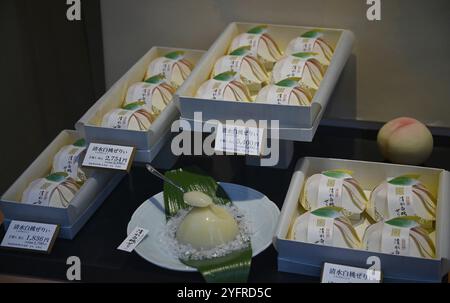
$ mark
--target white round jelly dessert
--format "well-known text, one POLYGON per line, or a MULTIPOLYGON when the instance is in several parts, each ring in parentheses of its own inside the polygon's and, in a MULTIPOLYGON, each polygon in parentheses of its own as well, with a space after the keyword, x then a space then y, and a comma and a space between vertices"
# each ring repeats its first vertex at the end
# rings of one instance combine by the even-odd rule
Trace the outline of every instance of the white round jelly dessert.
POLYGON ((208 80, 201 85, 197 91, 196 96, 197 98, 218 100, 235 101, 252 101, 249 90, 246 85, 239 80, 236 75, 236 72, 229 71, 221 74, 217 75, 212 79, 208 80))
POLYGON ((282 57, 282 52, 275 41, 267 32, 267 26, 261 25, 248 30, 246 33, 242 33, 235 37, 232 41, 229 52, 231 52, 242 46, 250 46, 250 50, 252 54, 256 57, 261 60, 267 70, 271 72, 274 63, 282 57))
POLYGON ((299 79, 300 82, 316 90, 318 89, 325 73, 325 68, 315 57, 316 53, 293 53, 295 54, 288 55, 277 61, 273 69, 272 76, 272 82, 275 83, 287 78, 295 77, 299 79))
POLYGON ((64 208, 68 207, 70 203, 80 188, 80 185, 75 180, 71 178, 65 173, 61 172, 57 172, 46 177, 37 179, 30 183, 23 193, 22 195, 21 202, 28 204, 46 206, 64 208))
POLYGON ((264 103, 277 104, 293 105, 306 106, 310 106, 313 98, 313 91, 307 87, 299 83, 299 78, 289 78, 281 81, 275 84, 268 85, 262 88, 259 92, 254 102, 264 103))
POLYGON ((82 157, 83 159, 86 149, 86 143, 84 139, 80 139, 70 145, 63 146, 53 158, 52 173, 59 172, 65 172, 72 178, 78 182, 84 182, 87 178, 87 177, 84 171, 81 167, 82 157))
POLYGON ((208 195, 202 192, 198 191, 190 191, 183 194, 183 199, 185 203, 191 206, 196 207, 206 207, 213 203, 213 202, 212 198, 208 195))
POLYGON ((143 107, 144 103, 142 102, 136 102, 124 106, 124 108, 114 109, 108 112, 103 118, 101 125, 104 127, 142 131, 148 130, 153 121, 156 119, 154 114, 149 112, 143 107))
POLYGON ((228 55, 220 57, 216 62, 213 68, 212 77, 214 77, 224 72, 231 71, 236 72, 241 80, 249 89, 252 95, 256 94, 263 86, 267 84, 269 80, 269 76, 263 64, 254 56, 250 52, 250 46, 243 46, 233 51, 228 55))
POLYGON ((348 248, 360 248, 361 242, 358 235, 348 218, 345 217, 337 208, 329 207, 325 207, 311 212, 307 212, 297 217, 293 224, 291 232, 291 238, 298 241, 320 245, 348 248))
POLYGON ((146 75, 146 79, 159 74, 163 74, 170 84, 176 88, 182 85, 189 75, 194 67, 193 64, 184 57, 185 53, 182 51, 173 51, 155 59, 149 64, 146 75))
MULTIPOLYGON (((227 243, 235 239, 239 232, 239 228, 237 223, 233 216, 228 211, 222 207, 214 204, 208 204, 208 206, 202 207, 195 207, 189 211, 182 221, 176 233, 176 240, 182 244, 189 245, 198 250, 208 250, 227 243)), ((191 204, 207 205, 208 198, 199 203, 197 202, 191 204)), ((197 193, 194 193, 187 198, 189 199, 199 197, 197 193)))
POLYGON ((324 39, 323 34, 320 30, 313 30, 305 33, 300 36, 295 38, 289 42, 285 52, 287 55, 299 52, 313 52, 318 53, 316 57, 322 65, 329 65, 334 51, 331 45, 324 39))
POLYGON ((369 251, 378 252, 396 255, 411 256, 425 258, 434 258, 436 253, 434 242, 426 230, 421 227, 418 223, 406 217, 398 217, 385 222, 379 222, 368 227, 367 228, 364 234, 363 241, 363 248, 369 251))
POLYGON ((369 215, 376 221, 388 220, 400 216, 416 216, 427 221, 434 221, 436 216, 436 208, 437 202, 435 197, 425 185, 418 180, 419 176, 405 175, 383 181, 372 192, 369 199, 368 210, 369 215))
POLYGON ((139 102, 144 102, 143 106, 148 112, 152 112, 156 114, 160 114, 171 101, 176 89, 169 84, 165 82, 165 78, 161 75, 157 75, 148 79, 144 82, 139 82, 132 85, 128 88, 124 103, 125 106, 132 103, 139 102))
POLYGON ((330 170, 319 174, 315 174, 311 176, 306 180, 302 197, 300 203, 305 210, 313 210, 328 206, 335 206, 343 208, 347 212, 349 216, 361 214, 366 208, 368 202, 364 191, 356 179, 351 176, 350 173, 343 170, 330 170))

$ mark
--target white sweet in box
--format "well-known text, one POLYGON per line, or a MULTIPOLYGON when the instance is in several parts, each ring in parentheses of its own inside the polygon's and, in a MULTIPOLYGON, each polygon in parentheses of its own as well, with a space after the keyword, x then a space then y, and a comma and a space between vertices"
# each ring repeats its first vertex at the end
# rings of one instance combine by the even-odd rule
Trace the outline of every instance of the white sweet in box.
POLYGON ((193 64, 188 60, 184 58, 184 51, 179 50, 166 53, 164 56, 153 59, 148 66, 146 73, 141 82, 134 83, 128 87, 127 92, 120 108, 112 109, 103 116, 101 126, 110 128, 134 130, 137 131, 146 131, 171 101, 176 90, 190 74, 193 68, 193 64))
POLYGON ((271 33, 271 26, 259 25, 239 34, 233 38, 227 54, 217 59, 212 69, 211 75, 212 79, 205 82, 197 90, 196 97, 204 99, 240 101, 310 106, 315 92, 319 87, 333 54, 333 48, 326 40, 322 31, 318 30, 307 31, 303 33, 299 32, 297 37, 290 41, 284 55, 277 42, 277 36, 271 33), (230 85, 217 83, 213 81, 218 75, 222 75, 228 72, 234 72, 233 78, 226 81, 235 83, 235 88, 228 93, 224 92, 230 85), (292 95, 292 89, 287 89, 281 84, 288 79, 299 83, 297 88, 292 95), (251 96, 247 98, 247 94, 236 81, 246 85, 251 96))

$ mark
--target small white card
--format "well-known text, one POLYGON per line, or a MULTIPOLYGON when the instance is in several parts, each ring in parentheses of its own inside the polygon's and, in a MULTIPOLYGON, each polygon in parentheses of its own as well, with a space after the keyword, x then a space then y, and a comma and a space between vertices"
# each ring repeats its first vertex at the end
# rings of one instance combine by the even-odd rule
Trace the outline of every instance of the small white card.
POLYGON ((264 128, 251 127, 228 124, 223 124, 219 122, 218 124, 215 141, 215 150, 223 152, 245 155, 260 156, 262 152, 262 146, 264 135, 264 128))
POLYGON ((44 252, 50 252, 59 230, 59 225, 20 221, 16 221, 12 220, 0 245, 1 246, 7 248, 29 250, 44 252))
POLYGON ((100 168, 128 171, 129 171, 135 152, 135 147, 114 145, 108 144, 90 143, 87 150, 82 166, 100 168))
POLYGON ((321 283, 381 283, 381 272, 376 270, 363 268, 354 267, 337 264, 328 263, 324 263, 322 275, 321 283))
POLYGON ((127 237, 119 246, 117 249, 129 252, 133 251, 145 237, 149 231, 140 227, 136 227, 127 237))

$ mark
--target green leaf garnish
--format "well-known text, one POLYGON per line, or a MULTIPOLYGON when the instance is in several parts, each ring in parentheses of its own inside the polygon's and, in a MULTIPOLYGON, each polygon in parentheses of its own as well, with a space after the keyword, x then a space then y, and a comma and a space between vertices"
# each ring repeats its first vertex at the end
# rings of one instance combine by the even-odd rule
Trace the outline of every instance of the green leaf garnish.
POLYGON ((79 139, 73 143, 74 146, 79 147, 84 147, 86 146, 86 142, 84 138, 80 138, 82 139, 79 139))
POLYGON ((347 170, 336 169, 338 170, 330 170, 322 172, 322 174, 328 177, 339 179, 345 179, 352 178, 351 173, 352 175, 352 172, 347 170))
POLYGON ((317 55, 318 55, 317 53, 313 52, 300 52, 292 54, 292 56, 303 59, 308 59, 313 58, 317 55))
POLYGON ((420 226, 420 218, 413 216, 406 216, 402 217, 398 217, 387 221, 384 223, 394 226, 404 228, 412 228, 420 226))
POLYGON ((46 179, 50 181, 56 182, 60 182, 64 180, 68 177, 68 174, 65 172, 56 172, 47 176, 46 179))
POLYGON ((145 102, 141 101, 137 101, 137 102, 130 103, 122 107, 124 109, 129 110, 133 110, 137 109, 142 106, 145 105, 145 102))
POLYGON ((238 251, 235 251, 225 256, 211 259, 209 260, 179 260, 183 263, 188 266, 196 268, 203 276, 208 283, 227 283, 231 282, 240 283, 245 283, 249 274, 252 255, 252 250, 250 246, 246 248, 238 251))
POLYGON ((328 207, 323 207, 315 210, 311 212, 314 215, 322 217, 334 218, 338 218, 344 215, 342 214, 343 208, 338 207, 334 206, 330 206, 328 207))
POLYGON ((299 85, 300 78, 296 77, 291 77, 282 80, 275 84, 275 85, 283 87, 295 87, 299 85))
POLYGON ((409 174, 411 175, 405 175, 394 178, 388 181, 389 184, 401 186, 410 186, 415 185, 419 183, 419 175, 409 174))
POLYGON ((324 33, 320 30, 313 30, 306 32, 301 35, 300 37, 305 38, 317 38, 322 36, 323 34, 324 33))
POLYGON ((166 80, 166 79, 163 74, 159 74, 154 76, 153 76, 145 80, 144 82, 152 84, 158 84, 166 80))
POLYGON ((178 51, 180 50, 176 51, 170 52, 164 55, 164 57, 168 58, 169 59, 177 60, 182 58, 183 57, 185 52, 183 51, 178 51))
POLYGON ((231 71, 227 71, 227 72, 222 73, 215 76, 213 79, 220 81, 229 81, 233 80, 236 75, 236 72, 231 71))
POLYGON ((251 47, 247 45, 248 46, 243 46, 236 49, 231 52, 230 55, 237 56, 243 56, 247 54, 251 49, 251 47))
POLYGON ((251 29, 247 31, 247 33, 252 34, 260 34, 264 33, 267 29, 267 25, 259 25, 259 26, 252 28, 251 29))

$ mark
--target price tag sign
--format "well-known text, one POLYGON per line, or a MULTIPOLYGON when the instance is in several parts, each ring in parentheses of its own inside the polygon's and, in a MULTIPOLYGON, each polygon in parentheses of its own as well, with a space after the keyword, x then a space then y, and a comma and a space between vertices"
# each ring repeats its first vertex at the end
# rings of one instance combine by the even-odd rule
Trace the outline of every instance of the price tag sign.
POLYGON ((145 237, 149 231, 140 227, 136 227, 127 237, 119 246, 117 249, 129 252, 133 251, 145 237))
POLYGON ((242 126, 237 125, 223 124, 219 122, 218 124, 215 141, 215 150, 218 151, 238 154, 245 155, 260 156, 262 152, 262 144, 264 136, 264 129, 262 128, 242 126))
POLYGON ((382 277, 381 272, 377 270, 355 267, 337 264, 328 263, 324 263, 322 274, 321 283, 381 283, 382 277))
POLYGON ((101 168, 118 170, 129 171, 135 154, 135 147, 114 145, 108 144, 91 143, 88 147, 82 166, 89 167, 101 168))
POLYGON ((12 220, 0 245, 1 247, 5 248, 36 251, 39 252, 50 253, 51 250, 59 230, 59 225, 20 221, 16 221, 12 220))

